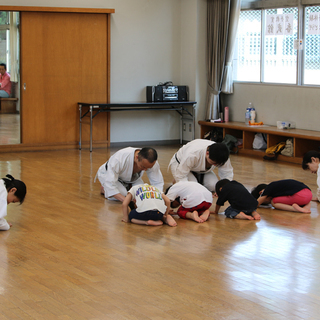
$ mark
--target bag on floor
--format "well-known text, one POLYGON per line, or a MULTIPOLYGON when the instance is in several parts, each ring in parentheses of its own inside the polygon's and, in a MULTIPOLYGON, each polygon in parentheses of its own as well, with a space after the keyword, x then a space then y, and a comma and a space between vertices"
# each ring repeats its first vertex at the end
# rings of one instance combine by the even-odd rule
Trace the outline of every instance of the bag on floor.
POLYGON ((262 133, 257 133, 254 138, 253 145, 253 149, 259 150, 263 150, 267 149, 267 142, 266 135, 262 133))
POLYGON ((284 149, 281 151, 281 155, 292 157, 293 157, 293 139, 287 139, 286 142, 284 149))
POLYGON ((273 146, 266 149, 266 154, 263 158, 263 159, 268 160, 276 160, 278 156, 285 147, 286 143, 287 142, 281 142, 276 145, 273 146))
POLYGON ((223 143, 228 147, 230 153, 238 153, 238 146, 237 148, 238 139, 233 136, 229 134, 226 134, 222 142, 223 143))
POLYGON ((215 127, 211 131, 207 132, 204 136, 204 140, 205 139, 217 142, 218 143, 222 142, 223 138, 223 130, 224 129, 215 127))

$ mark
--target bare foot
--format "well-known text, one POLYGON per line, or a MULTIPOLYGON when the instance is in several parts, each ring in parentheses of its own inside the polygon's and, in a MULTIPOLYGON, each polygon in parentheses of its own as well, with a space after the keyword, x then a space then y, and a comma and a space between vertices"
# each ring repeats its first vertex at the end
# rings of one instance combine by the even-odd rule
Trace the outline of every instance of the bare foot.
POLYGON ((254 217, 249 215, 247 215, 243 212, 241 212, 233 218, 237 219, 241 219, 250 220, 254 220, 254 217))
POLYGON ((195 221, 199 223, 205 222, 199 217, 199 216, 197 211, 193 211, 195 212, 187 212, 186 216, 187 218, 195 221))
POLYGON ((257 211, 253 211, 252 214, 252 215, 255 221, 256 220, 260 220, 261 219, 260 215, 257 211))
POLYGON ((295 210, 295 211, 303 213, 311 213, 310 207, 311 209, 311 203, 310 203, 308 204, 303 207, 302 207, 297 204, 292 204, 292 206, 295 210))
POLYGON ((171 215, 168 215, 166 218, 164 215, 164 219, 165 223, 172 227, 178 226, 177 225, 177 223, 171 215))
POLYGON ((150 226, 158 226, 163 225, 163 222, 160 220, 155 220, 157 221, 153 220, 149 220, 145 222, 147 223, 146 224, 150 226))
POLYGON ((163 224, 164 223, 160 220, 154 221, 156 220, 145 220, 131 219, 131 222, 135 224, 144 225, 155 226, 159 226, 163 224))
POLYGON ((199 218, 204 222, 207 221, 210 215, 210 211, 208 210, 207 210, 203 212, 199 218))

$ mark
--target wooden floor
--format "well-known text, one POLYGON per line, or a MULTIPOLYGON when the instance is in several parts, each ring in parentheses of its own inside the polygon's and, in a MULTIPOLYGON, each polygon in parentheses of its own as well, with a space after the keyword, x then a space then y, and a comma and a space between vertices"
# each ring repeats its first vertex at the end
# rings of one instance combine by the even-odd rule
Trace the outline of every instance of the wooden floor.
MULTIPOLYGON (((28 192, 24 205, 10 204, 8 208, 8 220, 14 224, 10 231, 0 233, 0 319, 80 319, 135 319, 139 320, 182 319, 194 320, 213 319, 320 319, 320 205, 312 202, 312 214, 300 214, 267 209, 258 209, 262 217, 262 221, 247 221, 227 219, 222 213, 211 217, 209 221, 202 224, 180 219, 176 228, 166 226, 152 227, 121 223, 121 205, 104 199, 99 193, 101 185, 93 182, 97 169, 116 150, 96 149, 91 153, 85 150, 0 154, 0 171, 2 177, 9 173, 27 182, 28 192)), ((297 165, 263 161, 233 154, 231 158, 235 173, 234 178, 250 189, 256 184, 286 178, 292 178, 303 181, 315 191, 316 176, 304 171, 297 165)), ((171 157, 178 147, 156 147, 167 187, 172 178, 166 168, 171 157)))
POLYGON ((20 144, 20 114, 0 114, 0 145, 20 144))

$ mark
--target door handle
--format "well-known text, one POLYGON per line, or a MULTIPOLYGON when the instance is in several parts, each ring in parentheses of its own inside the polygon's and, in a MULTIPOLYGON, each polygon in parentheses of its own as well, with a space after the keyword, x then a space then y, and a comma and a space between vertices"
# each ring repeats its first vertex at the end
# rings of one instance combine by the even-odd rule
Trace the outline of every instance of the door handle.
POLYGON ((25 92, 26 90, 26 83, 24 83, 23 88, 25 92))

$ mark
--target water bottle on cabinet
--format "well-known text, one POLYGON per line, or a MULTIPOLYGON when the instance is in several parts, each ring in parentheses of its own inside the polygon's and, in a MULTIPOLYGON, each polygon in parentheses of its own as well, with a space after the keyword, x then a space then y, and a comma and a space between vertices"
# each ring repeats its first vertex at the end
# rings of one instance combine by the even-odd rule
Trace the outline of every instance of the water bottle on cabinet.
POLYGON ((249 122, 251 118, 251 111, 253 108, 253 106, 251 102, 250 101, 249 105, 246 110, 245 117, 245 124, 248 125, 249 125, 249 122))
POLYGON ((227 105, 224 109, 224 122, 229 122, 229 109, 227 105))
POLYGON ((253 106, 250 112, 250 123, 255 123, 256 116, 256 112, 254 107, 253 106))

